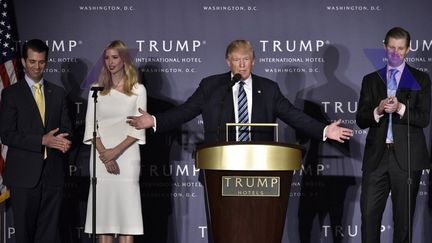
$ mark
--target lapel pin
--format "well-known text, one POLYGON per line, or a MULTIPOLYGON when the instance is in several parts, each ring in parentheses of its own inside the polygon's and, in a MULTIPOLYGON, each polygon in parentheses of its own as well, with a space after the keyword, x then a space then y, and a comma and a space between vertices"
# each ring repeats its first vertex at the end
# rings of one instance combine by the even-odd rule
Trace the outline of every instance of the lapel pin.
POLYGON ((257 94, 261 94, 261 90, 256 91, 259 93, 257 94))

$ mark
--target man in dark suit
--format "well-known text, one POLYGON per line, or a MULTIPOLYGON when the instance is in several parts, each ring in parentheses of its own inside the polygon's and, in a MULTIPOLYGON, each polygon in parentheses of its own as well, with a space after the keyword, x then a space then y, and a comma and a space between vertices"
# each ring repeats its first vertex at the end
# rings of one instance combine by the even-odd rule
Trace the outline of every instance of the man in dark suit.
POLYGON ((431 81, 427 74, 411 67, 405 63, 404 59, 409 51, 410 36, 407 31, 397 26, 388 32, 385 38, 384 45, 387 53, 388 63, 386 67, 367 75, 363 79, 356 120, 359 127, 363 129, 369 128, 364 151, 361 199, 362 227, 362 242, 373 243, 380 241, 381 220, 390 191, 393 208, 394 230, 393 242, 408 242, 408 188, 407 153, 408 111, 410 119, 411 176, 412 175, 411 193, 409 197, 411 201, 411 220, 413 215, 422 170, 430 166, 430 162, 423 129, 429 125, 431 102, 431 81))
MULTIPOLYGON (((153 116, 143 111, 139 111, 144 115, 128 117, 129 124, 139 129, 152 127, 158 131, 169 130, 202 114, 204 123, 205 143, 225 141, 225 123, 230 122, 274 123, 278 117, 286 123, 306 133, 319 140, 332 139, 342 142, 352 136, 352 130, 340 127, 340 120, 327 126, 308 116, 292 105, 290 101, 283 96, 277 84, 269 79, 258 76, 251 73, 256 58, 251 43, 245 40, 235 40, 228 45, 226 52, 226 61, 230 69, 230 72, 204 78, 197 89, 187 101, 181 105, 166 112, 153 116), (232 78, 237 74, 241 75, 238 82, 232 82, 232 78)), ((234 128, 229 134, 229 140, 256 141, 273 141, 273 128, 253 127, 244 132, 241 128, 234 128)))
POLYGON ((71 124, 68 115, 65 93, 63 89, 43 79, 43 73, 47 64, 48 52, 48 47, 42 40, 34 39, 24 43, 22 63, 25 70, 25 78, 3 90, 2 94, 0 112, 0 135, 2 143, 8 146, 4 178, 4 182, 10 189, 17 243, 31 243, 35 242, 52 243, 60 242, 57 226, 60 212, 64 179, 65 159, 64 153, 69 149, 71 144, 67 138, 71 129, 71 124))
MULTIPOLYGON (((255 56, 252 45, 248 40, 235 40, 228 45, 225 55, 230 72, 204 78, 193 94, 181 105, 162 113, 153 116, 141 110, 142 116, 128 116, 129 124, 139 129, 152 127, 159 132, 172 129, 202 114, 204 129, 204 144, 226 141, 226 128, 225 124, 234 122, 239 123, 274 123, 278 118, 295 128, 300 130, 314 138, 322 141, 328 138, 342 142, 352 136, 352 130, 345 128, 339 127, 340 120, 327 126, 315 120, 302 112, 292 105, 290 101, 283 96, 277 83, 266 78, 252 74, 252 70, 255 60, 255 56)), ((228 141, 274 141, 274 129, 270 127, 250 127, 232 127, 228 134, 228 141)), ((209 242, 212 242, 212 231, 209 229, 209 242)))

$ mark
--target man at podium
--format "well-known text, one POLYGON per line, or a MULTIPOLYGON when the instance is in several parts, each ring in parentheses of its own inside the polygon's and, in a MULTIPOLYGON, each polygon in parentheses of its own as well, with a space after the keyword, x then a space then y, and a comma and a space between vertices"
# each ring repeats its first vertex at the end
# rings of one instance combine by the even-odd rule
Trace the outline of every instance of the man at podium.
MULTIPOLYGON (((214 75, 204 78, 199 86, 186 102, 168 111, 153 116, 140 109, 142 116, 128 116, 128 123, 138 129, 151 128, 158 132, 172 129, 192 119, 201 114, 204 122, 204 143, 211 143, 226 140, 225 135, 225 123, 274 123, 278 118, 289 125, 319 140, 333 139, 342 143, 350 138, 353 134, 351 129, 340 127, 340 120, 327 125, 317 121, 296 108, 288 99, 283 96, 277 83, 268 79, 251 73, 255 62, 255 54, 251 43, 246 40, 235 40, 230 43, 226 50, 226 61, 230 71, 222 74, 214 75)), ((229 132, 229 141, 273 141, 273 129, 268 127, 256 127, 240 126, 229 132)))

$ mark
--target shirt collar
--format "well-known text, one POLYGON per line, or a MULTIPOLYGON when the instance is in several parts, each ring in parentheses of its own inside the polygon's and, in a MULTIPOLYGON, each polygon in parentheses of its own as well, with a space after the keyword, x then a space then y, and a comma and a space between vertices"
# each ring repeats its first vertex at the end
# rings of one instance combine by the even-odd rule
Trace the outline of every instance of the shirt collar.
POLYGON ((405 67, 406 63, 404 62, 402 62, 402 64, 396 67, 393 67, 389 65, 387 65, 387 72, 388 74, 391 69, 395 69, 398 70, 399 75, 400 73, 401 75, 405 67))
MULTIPOLYGON (((27 76, 27 73, 25 76, 25 79, 30 88, 33 88, 33 85, 36 83, 31 79, 29 79, 31 78, 27 76)), ((42 88, 44 85, 44 79, 42 78, 40 82, 42 88)))

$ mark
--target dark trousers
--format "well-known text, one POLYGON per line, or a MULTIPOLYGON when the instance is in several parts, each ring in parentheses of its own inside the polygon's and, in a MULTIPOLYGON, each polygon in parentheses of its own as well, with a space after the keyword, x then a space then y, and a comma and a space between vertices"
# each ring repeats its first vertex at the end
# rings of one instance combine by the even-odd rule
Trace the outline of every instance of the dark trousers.
POLYGON ((60 241, 58 226, 62 197, 62 191, 63 187, 59 185, 51 185, 47 182, 48 178, 44 178, 47 176, 43 176, 36 187, 32 188, 21 188, 15 187, 11 188, 11 199, 15 230, 16 243, 59 243, 60 241))
MULTIPOLYGON (((407 185, 408 172, 401 169, 396 160, 394 150, 387 148, 378 166, 374 171, 366 173, 364 172, 362 178, 362 186, 360 206, 361 206, 361 219, 362 243, 380 243, 381 222, 383 214, 390 191, 393 208, 393 220, 394 224, 393 229, 393 243, 403 243, 408 242, 408 183, 407 185)), ((415 207, 416 198, 419 188, 419 184, 421 175, 421 171, 411 171, 412 180, 410 200, 411 200, 411 219, 413 218, 415 207)))

